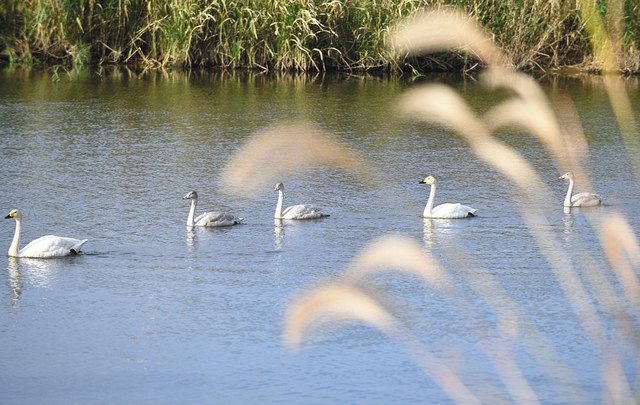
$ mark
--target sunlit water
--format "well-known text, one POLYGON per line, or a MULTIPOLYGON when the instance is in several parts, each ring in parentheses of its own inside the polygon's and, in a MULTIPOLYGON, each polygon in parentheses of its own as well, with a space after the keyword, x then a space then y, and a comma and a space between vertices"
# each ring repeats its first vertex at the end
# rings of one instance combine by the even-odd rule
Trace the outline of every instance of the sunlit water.
MULTIPOLYGON (((76 77, 55 82, 45 75, 4 72, 0 77, 0 206, 4 215, 14 207, 25 212, 22 244, 47 233, 89 239, 82 256, 57 260, 0 260, 0 403, 134 402, 293 403, 445 403, 449 400, 401 347, 372 328, 356 326, 309 339, 298 353, 282 346, 283 315, 290 301, 314 286, 339 277, 352 257, 372 239, 393 232, 413 237, 445 265, 463 292, 464 302, 440 294, 416 279, 393 274, 374 280, 402 305, 413 336, 446 361, 482 399, 511 400, 487 354, 485 343, 500 335, 500 308, 521 310, 517 337, 508 345, 538 398, 545 402, 601 401, 603 395, 600 351, 588 341, 558 282, 517 211, 512 186, 473 156, 463 140, 436 126, 418 125, 400 119, 393 105, 410 82, 352 78, 317 79, 305 78, 217 77, 202 75, 76 77), (256 131, 281 120, 307 119, 330 131, 386 174, 387 180, 376 188, 350 175, 328 168, 310 168, 282 179, 286 185, 285 204, 315 203, 332 215, 323 220, 274 226, 273 213, 277 196, 272 186, 258 191, 256 200, 247 200, 224 194, 218 186, 220 170, 230 156, 256 131), (199 210, 228 209, 245 219, 245 224, 227 229, 185 229, 188 205, 180 198, 192 188, 200 193, 199 210), (462 202, 478 209, 477 219, 423 221, 421 215, 429 189, 417 182, 430 173, 439 180, 437 202, 462 202), (471 288, 488 286, 491 279, 498 281, 510 298, 494 295, 492 303, 471 288), (549 374, 560 369, 563 363, 576 381, 558 384, 549 374), (544 368, 535 361, 530 348, 544 359, 544 368)), ((640 191, 602 86, 596 81, 563 80, 543 82, 549 94, 573 96, 590 143, 589 173, 608 206, 565 214, 560 205, 567 187, 544 150, 528 135, 506 132, 501 136, 530 160, 555 196, 548 222, 536 224, 558 241, 579 270, 593 265, 610 275, 593 224, 612 211, 626 211, 634 229, 639 229, 640 191)), ((448 80, 482 111, 496 100, 473 81, 448 80)), ((620 346, 626 374, 634 386, 637 377, 633 350, 620 346)), ((0 249, 8 249, 15 228, 12 219, 0 225, 0 249)), ((639 105, 637 84, 628 82, 635 107, 639 105)))

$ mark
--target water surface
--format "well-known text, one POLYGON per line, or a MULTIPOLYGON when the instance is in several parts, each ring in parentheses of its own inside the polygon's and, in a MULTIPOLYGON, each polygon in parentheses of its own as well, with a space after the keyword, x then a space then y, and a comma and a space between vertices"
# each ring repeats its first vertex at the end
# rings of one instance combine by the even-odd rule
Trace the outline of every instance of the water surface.
MULTIPOLYGON (((519 310, 518 337, 509 346, 537 396, 544 402, 602 401, 601 352, 587 339, 551 268, 540 252, 511 198, 522 198, 509 183, 475 158, 464 141, 442 128, 403 120, 393 106, 411 82, 352 77, 323 78, 291 77, 283 79, 200 74, 80 76, 55 82, 42 73, 0 73, 0 138, 2 142, 0 202, 3 212, 18 207, 25 215, 22 244, 47 233, 89 239, 82 256, 55 260, 16 260, 0 257, 0 294, 0 403, 134 402, 301 403, 448 403, 447 397, 398 345, 370 327, 356 326, 310 339, 298 353, 284 349, 281 340, 284 313, 291 300, 318 284, 340 277, 347 263, 374 238, 394 232, 419 240, 425 250, 440 259, 464 292, 465 302, 446 296, 407 276, 390 275, 374 280, 404 305, 412 334, 453 368, 484 400, 511 401, 482 345, 500 335, 501 307, 519 310), (386 182, 375 188, 346 173, 320 166, 282 178, 286 185, 285 203, 313 203, 325 208, 332 216, 319 221, 274 226, 273 213, 277 196, 271 186, 257 192, 257 199, 245 199, 226 194, 218 187, 220 170, 231 155, 257 131, 282 120, 306 119, 331 132, 385 174, 386 182), (188 206, 180 197, 193 189, 200 194, 199 210, 228 209, 246 219, 243 225, 227 229, 185 229, 188 206), (417 182, 429 173, 439 179, 437 202, 462 202, 478 209, 478 218, 458 221, 421 219, 429 188, 417 182), (507 296, 492 296, 492 304, 471 287, 488 287, 497 280, 507 296), (563 363, 573 376, 559 384, 549 374, 561 370, 563 363), (546 367, 538 366, 529 344, 544 359, 546 367)), ((612 279, 593 228, 611 211, 626 211, 633 227, 639 230, 640 192, 605 93, 598 80, 542 80, 548 94, 573 97, 590 145, 589 172, 607 206, 565 214, 560 205, 567 187, 545 151, 531 136, 508 130, 499 135, 529 159, 556 198, 546 221, 534 224, 555 239, 581 272, 590 266, 601 268, 605 278, 612 279)), ((474 80, 435 78, 455 86, 480 112, 505 95, 489 95, 474 80)), ((619 348, 629 380, 637 381, 635 349, 621 343, 619 348)), ((8 249, 14 231, 13 221, 5 220, 0 228, 0 248, 8 249)), ((634 107, 640 104, 637 82, 628 81, 634 107)), ((592 296, 611 332, 613 327, 598 299, 592 296)), ((608 297, 626 308, 621 294, 608 297)))

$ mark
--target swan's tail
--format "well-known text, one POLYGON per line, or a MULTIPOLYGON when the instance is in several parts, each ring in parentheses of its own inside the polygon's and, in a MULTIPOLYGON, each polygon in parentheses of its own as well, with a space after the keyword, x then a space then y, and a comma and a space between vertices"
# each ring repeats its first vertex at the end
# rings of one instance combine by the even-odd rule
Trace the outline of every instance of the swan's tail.
POLYGON ((244 218, 239 218, 234 222, 237 224, 241 224, 244 218))
POLYGON ((82 245, 88 241, 88 239, 85 239, 80 241, 76 244, 70 248, 70 253, 74 255, 76 255, 79 253, 82 246, 82 245))

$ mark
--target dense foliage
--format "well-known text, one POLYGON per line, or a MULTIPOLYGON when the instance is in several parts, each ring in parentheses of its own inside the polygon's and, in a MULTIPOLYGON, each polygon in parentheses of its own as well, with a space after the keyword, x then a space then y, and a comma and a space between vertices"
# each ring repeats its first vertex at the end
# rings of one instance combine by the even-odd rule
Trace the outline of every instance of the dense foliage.
POLYGON ((393 24, 421 8, 455 6, 477 19, 494 34, 496 41, 519 68, 544 70, 569 66, 594 67, 591 47, 580 13, 579 1, 594 1, 610 29, 622 39, 619 51, 624 71, 640 71, 640 3, 636 0, 524 0, 150 0, 4 0, 0 5, 0 52, 5 63, 30 65, 39 63, 81 66, 89 64, 128 64, 148 67, 171 66, 206 66, 278 70, 375 69, 390 71, 406 68, 453 69, 473 66, 473 62, 456 55, 435 55, 419 60, 408 59, 390 50, 388 34, 393 24))

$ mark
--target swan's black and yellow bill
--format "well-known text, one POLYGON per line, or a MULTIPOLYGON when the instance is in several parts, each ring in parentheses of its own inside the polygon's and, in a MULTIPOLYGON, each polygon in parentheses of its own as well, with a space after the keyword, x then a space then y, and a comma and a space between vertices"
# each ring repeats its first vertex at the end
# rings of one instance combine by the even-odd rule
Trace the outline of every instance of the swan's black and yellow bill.
POLYGON ((15 210, 10 211, 7 216, 3 217, 6 219, 14 218, 15 214, 16 216, 17 210, 13 209, 15 210))
POLYGON ((426 182, 425 183, 424 179, 420 181, 419 180, 418 184, 425 184, 426 182))
POLYGON ((3 218, 8 219, 12 218, 11 214, 6 215, 5 217, 3 218))

